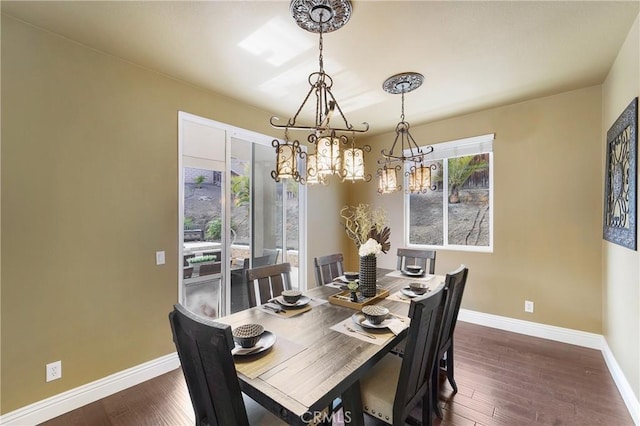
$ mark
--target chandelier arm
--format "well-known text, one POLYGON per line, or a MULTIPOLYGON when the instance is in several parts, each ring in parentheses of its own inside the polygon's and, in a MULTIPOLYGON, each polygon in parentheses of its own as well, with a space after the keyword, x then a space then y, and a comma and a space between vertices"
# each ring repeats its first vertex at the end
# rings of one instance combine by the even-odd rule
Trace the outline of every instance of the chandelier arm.
POLYGON ((397 131, 396 134, 396 138, 395 138, 390 150, 386 152, 383 148, 381 151, 382 155, 387 159, 392 158, 400 158, 393 155, 394 150, 396 146, 400 132, 397 131))
MULTIPOLYGON (((349 124, 344 114, 337 101, 330 90, 328 90, 328 92, 331 98, 335 105, 335 107, 338 111, 341 117, 344 122, 347 129, 351 130, 354 127, 350 124, 349 124)), ((368 128, 368 124, 364 123, 362 123, 367 125, 367 130, 368 128)))
POLYGON ((285 128, 302 129, 302 127, 296 126, 296 120, 312 93, 315 87, 316 86, 312 86, 308 92, 304 100, 296 112, 287 122, 288 123, 284 125, 274 124, 274 120, 279 122, 280 118, 276 116, 272 116, 270 120, 271 126, 275 128, 285 128))
POLYGON ((408 131, 408 124, 407 126, 407 144, 409 148, 411 155, 412 156, 408 158, 418 157, 422 157, 425 155, 412 136, 408 131), (414 146, 417 152, 414 154, 413 150, 414 146))

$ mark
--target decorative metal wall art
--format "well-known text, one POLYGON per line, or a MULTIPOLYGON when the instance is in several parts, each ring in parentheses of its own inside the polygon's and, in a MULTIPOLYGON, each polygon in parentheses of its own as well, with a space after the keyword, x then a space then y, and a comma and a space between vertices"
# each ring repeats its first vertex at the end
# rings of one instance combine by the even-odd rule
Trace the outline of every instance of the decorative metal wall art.
POLYGON ((627 107, 607 132, 603 229, 603 239, 634 250, 637 249, 637 173, 638 98, 636 97, 627 107))

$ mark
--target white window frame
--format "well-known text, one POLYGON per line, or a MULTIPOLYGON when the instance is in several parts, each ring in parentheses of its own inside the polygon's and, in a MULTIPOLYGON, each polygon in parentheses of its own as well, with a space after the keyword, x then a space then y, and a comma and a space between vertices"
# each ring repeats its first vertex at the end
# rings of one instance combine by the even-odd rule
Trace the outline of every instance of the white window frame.
MULTIPOLYGON (((404 203, 404 245, 408 247, 426 249, 493 253, 494 223, 493 217, 494 209, 494 175, 493 144, 495 133, 449 141, 432 145, 433 151, 424 158, 427 162, 442 160, 443 168, 444 183, 443 198, 443 245, 415 244, 410 244, 410 193, 405 190, 404 203), (488 246, 457 245, 448 243, 448 184, 447 180, 448 172, 448 163, 447 159, 464 156, 481 154, 489 153, 489 223, 490 229, 488 246)), ((405 172, 404 182, 404 187, 408 189, 408 177, 405 172)), ((405 171, 407 172, 411 164, 405 164, 405 171)), ((426 151, 427 147, 423 145, 422 149, 426 151)))

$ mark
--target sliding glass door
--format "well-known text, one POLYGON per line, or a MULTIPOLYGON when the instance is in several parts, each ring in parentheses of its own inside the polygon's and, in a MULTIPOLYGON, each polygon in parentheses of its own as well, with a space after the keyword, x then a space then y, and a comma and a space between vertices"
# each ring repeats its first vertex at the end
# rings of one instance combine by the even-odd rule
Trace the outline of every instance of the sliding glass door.
POLYGON ((225 201, 227 192, 225 182, 227 174, 226 161, 226 132, 209 125, 208 121, 193 117, 186 117, 180 120, 180 132, 181 146, 180 207, 181 217, 180 224, 181 248, 179 262, 180 296, 182 304, 193 312, 204 317, 215 318, 221 314, 224 288, 224 277, 228 274, 228 265, 222 260, 227 257, 225 229, 226 218, 225 201))
POLYGON ((231 249, 234 265, 231 275, 231 312, 236 312, 249 307, 247 294, 248 288, 243 271, 237 267, 242 263, 243 268, 250 268, 278 263, 289 262, 293 268, 291 276, 294 287, 299 282, 300 270, 298 259, 300 235, 299 231, 300 201, 298 194, 298 184, 293 185, 284 181, 276 183, 270 176, 274 161, 273 147, 232 137, 231 142, 231 230, 236 239, 232 242, 231 249))
POLYGON ((213 318, 248 308, 248 286, 245 273, 250 268, 289 261, 292 267, 292 283, 297 287, 305 275, 303 258, 304 201, 305 191, 294 182, 283 181, 276 183, 270 176, 274 163, 274 153, 270 138, 180 112, 181 180, 180 184, 181 240, 180 261, 182 268, 179 275, 181 303, 196 314, 213 318))

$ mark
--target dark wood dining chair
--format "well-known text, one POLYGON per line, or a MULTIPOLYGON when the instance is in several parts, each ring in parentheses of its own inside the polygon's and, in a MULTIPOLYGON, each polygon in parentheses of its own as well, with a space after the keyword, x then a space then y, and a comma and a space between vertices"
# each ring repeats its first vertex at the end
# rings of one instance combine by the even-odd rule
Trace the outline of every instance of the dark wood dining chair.
POLYGON ((268 263, 266 264, 276 264, 278 261, 280 250, 278 249, 263 249, 263 254, 264 256, 268 256, 268 263))
POLYGON ((253 259, 252 266, 253 268, 270 265, 275 264, 273 260, 273 256, 271 255, 265 255, 261 256, 255 257, 253 259))
POLYGON ((413 299, 410 304, 409 313, 411 321, 406 340, 405 354, 403 358, 388 354, 368 372, 360 382, 362 401, 364 412, 390 425, 404 425, 412 409, 422 403, 422 425, 432 425, 432 373, 436 360, 438 345, 438 335, 443 308, 444 294, 445 290, 442 288, 435 292, 413 299))
POLYGON ((435 274, 436 251, 430 250, 423 250, 404 248, 397 248, 397 270, 403 271, 407 265, 419 265, 430 274, 435 274))
POLYGON ((181 305, 176 304, 169 316, 174 343, 176 347, 187 386, 195 413, 195 425, 200 426, 223 426, 234 425, 245 426, 257 424, 284 425, 284 422, 249 398, 242 394, 231 351, 234 345, 230 326, 201 318, 189 311, 181 305))
POLYGON ((231 272, 231 284, 232 288, 231 293, 231 312, 234 313, 249 308, 248 302, 247 289, 248 288, 247 283, 246 273, 250 266, 249 258, 244 258, 242 262, 242 268, 232 267, 231 272))
POLYGON ((318 287, 329 283, 333 281, 333 279, 344 274, 344 261, 342 253, 337 253, 314 258, 315 273, 316 283, 318 287))
POLYGON ((468 268, 462 265, 457 269, 447 275, 445 281, 446 297, 440 332, 440 336, 437 357, 437 362, 433 372, 433 400, 435 411, 439 418, 443 416, 438 403, 439 391, 439 374, 443 369, 455 394, 458 389, 454 376, 454 342, 453 337, 461 303, 468 275, 468 268))
POLYGON ((268 300, 281 294, 283 290, 291 289, 291 280, 290 275, 291 267, 289 263, 282 263, 280 264, 270 265, 249 269, 246 271, 248 290, 249 302, 250 308, 267 302, 268 300))

